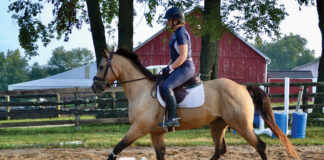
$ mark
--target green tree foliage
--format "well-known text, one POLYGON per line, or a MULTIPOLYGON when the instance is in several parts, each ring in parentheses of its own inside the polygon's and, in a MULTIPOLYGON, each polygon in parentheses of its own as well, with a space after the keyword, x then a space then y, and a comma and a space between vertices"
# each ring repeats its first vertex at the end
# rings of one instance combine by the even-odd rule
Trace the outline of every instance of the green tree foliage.
MULTIPOLYGON (((65 41, 68 41, 69 36, 72 32, 73 28, 80 29, 84 23, 90 24, 95 47, 96 55, 101 54, 103 48, 106 48, 106 44, 104 26, 109 29, 112 21, 118 14, 118 0, 110 0, 108 1, 100 0, 33 0, 35 1, 28 0, 15 0, 8 6, 9 12, 13 12, 12 18, 16 20, 19 28, 19 41, 21 46, 25 49, 27 57, 38 55, 37 51, 38 45, 35 43, 39 40, 42 40, 44 46, 48 45, 53 38, 60 39, 63 35, 65 41), (40 19, 40 14, 44 11, 44 6, 49 4, 53 6, 53 19, 48 24, 44 24, 40 19)), ((101 57, 100 55, 96 58, 101 57)))
POLYGON ((2 52, 0 52, 0 90, 6 90, 5 78, 6 76, 6 68, 7 64, 5 54, 2 52))
POLYGON ((48 76, 49 76, 46 66, 42 66, 38 64, 40 63, 35 62, 30 68, 30 70, 28 74, 29 80, 34 80, 44 78, 48 76))
POLYGON ((260 45, 256 45, 256 46, 259 50, 267 55, 271 60, 271 62, 269 66, 269 70, 274 70, 272 71, 281 70, 290 70, 295 67, 304 64, 308 63, 314 60, 315 60, 315 55, 314 57, 315 51, 311 50, 306 47, 307 43, 307 40, 299 35, 294 35, 291 33, 290 35, 286 35, 281 38, 277 39, 276 39, 272 42, 265 43, 260 45))
POLYGON ((47 71, 49 75, 53 75, 59 73, 75 68, 84 66, 89 64, 93 62, 94 58, 93 53, 89 50, 85 48, 80 48, 72 49, 71 51, 67 51, 62 47, 57 47, 59 48, 55 48, 49 61, 46 67, 47 67, 47 71))
POLYGON ((4 52, 1 52, 0 55, 0 90, 7 90, 8 85, 16 83, 24 82, 24 81, 28 80, 28 64, 26 58, 22 57, 18 49, 13 51, 9 50, 8 49, 7 54, 4 54, 4 52))

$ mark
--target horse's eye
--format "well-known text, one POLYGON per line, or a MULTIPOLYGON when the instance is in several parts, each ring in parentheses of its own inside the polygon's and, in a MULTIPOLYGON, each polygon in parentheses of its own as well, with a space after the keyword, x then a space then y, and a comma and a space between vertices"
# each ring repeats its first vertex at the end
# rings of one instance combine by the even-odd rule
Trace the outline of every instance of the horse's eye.
POLYGON ((103 66, 99 66, 99 70, 103 70, 103 66))

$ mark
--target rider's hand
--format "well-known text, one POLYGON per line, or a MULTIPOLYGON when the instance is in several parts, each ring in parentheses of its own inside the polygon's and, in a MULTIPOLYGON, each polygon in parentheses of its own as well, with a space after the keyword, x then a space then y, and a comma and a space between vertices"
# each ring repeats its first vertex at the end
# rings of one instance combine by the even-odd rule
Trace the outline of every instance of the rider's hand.
POLYGON ((172 71, 172 66, 170 65, 162 69, 162 73, 163 77, 167 77, 172 71))
POLYGON ((162 70, 162 75, 169 75, 169 67, 168 66, 164 68, 162 70))

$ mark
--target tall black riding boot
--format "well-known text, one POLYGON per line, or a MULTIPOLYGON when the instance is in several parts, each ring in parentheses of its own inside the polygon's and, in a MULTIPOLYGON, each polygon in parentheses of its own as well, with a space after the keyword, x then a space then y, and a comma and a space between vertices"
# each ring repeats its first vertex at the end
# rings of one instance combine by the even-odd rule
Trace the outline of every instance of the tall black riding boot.
POLYGON ((177 117, 177 104, 176 99, 174 95, 174 93, 172 89, 168 89, 164 94, 164 99, 166 102, 166 108, 168 111, 168 119, 164 124, 164 126, 163 125, 163 123, 159 123, 159 125, 163 127, 166 126, 167 127, 179 127, 179 121, 177 117))

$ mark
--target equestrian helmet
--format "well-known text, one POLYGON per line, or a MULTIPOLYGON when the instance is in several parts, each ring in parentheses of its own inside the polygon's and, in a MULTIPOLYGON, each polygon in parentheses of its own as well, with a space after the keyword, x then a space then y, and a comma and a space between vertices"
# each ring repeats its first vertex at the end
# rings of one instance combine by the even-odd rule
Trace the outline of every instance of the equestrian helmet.
POLYGON ((163 19, 167 19, 178 20, 181 22, 185 22, 185 18, 183 10, 181 8, 173 7, 169 9, 166 12, 164 17, 163 18, 163 19))

